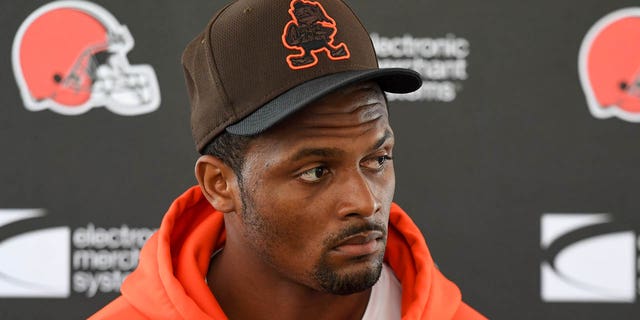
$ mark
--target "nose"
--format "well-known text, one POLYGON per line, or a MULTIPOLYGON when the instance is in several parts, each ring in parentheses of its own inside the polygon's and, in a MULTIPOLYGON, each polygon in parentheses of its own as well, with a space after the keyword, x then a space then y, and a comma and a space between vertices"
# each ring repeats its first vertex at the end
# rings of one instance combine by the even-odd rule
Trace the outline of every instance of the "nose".
POLYGON ((336 191, 338 194, 338 212, 340 216, 344 218, 354 216, 368 217, 374 214, 380 210, 382 205, 375 192, 376 188, 373 182, 368 180, 366 176, 364 176, 362 172, 355 172, 346 177, 341 185, 336 191))

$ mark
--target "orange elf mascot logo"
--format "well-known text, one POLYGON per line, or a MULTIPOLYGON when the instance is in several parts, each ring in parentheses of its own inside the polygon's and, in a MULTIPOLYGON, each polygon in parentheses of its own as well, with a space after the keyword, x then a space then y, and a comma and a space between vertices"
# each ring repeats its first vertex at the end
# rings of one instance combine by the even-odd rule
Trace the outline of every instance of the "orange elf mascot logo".
POLYGON ((336 23, 326 12, 320 3, 312 1, 302 0, 291 0, 289 12, 292 18, 286 25, 282 37, 283 43, 286 48, 299 51, 299 54, 292 54, 286 57, 286 61, 291 69, 300 69, 312 67, 317 64, 318 60, 317 53, 324 51, 329 59, 334 60, 342 60, 350 58, 350 53, 345 43, 334 44, 334 37, 337 31, 336 23))

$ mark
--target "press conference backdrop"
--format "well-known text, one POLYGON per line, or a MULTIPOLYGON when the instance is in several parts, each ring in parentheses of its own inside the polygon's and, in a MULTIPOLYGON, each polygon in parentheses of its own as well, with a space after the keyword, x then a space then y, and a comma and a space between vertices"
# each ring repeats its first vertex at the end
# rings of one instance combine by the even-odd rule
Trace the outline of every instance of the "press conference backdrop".
MULTIPOLYGON (((420 0, 354 0, 350 3, 372 35, 381 66, 406 66, 422 73, 424 88, 409 96, 390 96, 392 124, 398 139, 394 156, 397 178, 396 201, 408 211, 423 232, 441 272, 458 284, 466 301, 493 319, 640 319, 638 292, 638 258, 640 211, 640 2, 619 0, 516 1, 420 0)), ((197 156, 190 136, 188 103, 180 61, 181 49, 202 29, 212 14, 224 5, 223 1, 186 0, 182 1, 116 0, 49 2, 24 0, 0 2, 0 86, 2 101, 0 120, 0 319, 69 319, 86 317, 117 296, 120 281, 136 266, 140 247, 158 225, 171 201, 194 183, 193 166, 197 156), (64 82, 78 90, 58 90, 54 84, 64 82)))

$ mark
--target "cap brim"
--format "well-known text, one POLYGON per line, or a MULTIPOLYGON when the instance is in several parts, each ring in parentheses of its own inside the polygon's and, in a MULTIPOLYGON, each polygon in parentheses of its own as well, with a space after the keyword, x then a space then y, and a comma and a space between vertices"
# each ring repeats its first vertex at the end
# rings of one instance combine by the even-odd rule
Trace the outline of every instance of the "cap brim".
POLYGON ((305 82, 285 92, 267 103, 240 121, 227 127, 226 131, 233 134, 246 136, 258 134, 266 130, 293 113, 335 90, 357 82, 372 80, 377 82, 383 91, 393 93, 408 93, 416 90, 423 84, 420 75, 414 70, 398 68, 386 68, 369 70, 347 71, 328 75, 305 82))

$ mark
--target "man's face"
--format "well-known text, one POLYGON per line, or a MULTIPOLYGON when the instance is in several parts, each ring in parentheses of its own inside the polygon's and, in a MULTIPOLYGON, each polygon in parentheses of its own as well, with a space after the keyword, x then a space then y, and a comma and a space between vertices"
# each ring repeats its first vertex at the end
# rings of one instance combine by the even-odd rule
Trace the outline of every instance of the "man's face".
POLYGON ((394 192, 395 178, 391 157, 394 143, 393 134, 389 124, 385 100, 377 84, 366 83, 353 86, 325 97, 254 140, 249 147, 242 173, 242 195, 243 211, 239 215, 240 225, 246 245, 269 270, 273 270, 277 277, 320 291, 336 294, 350 294, 370 288, 379 278, 386 242, 389 211, 394 192))

